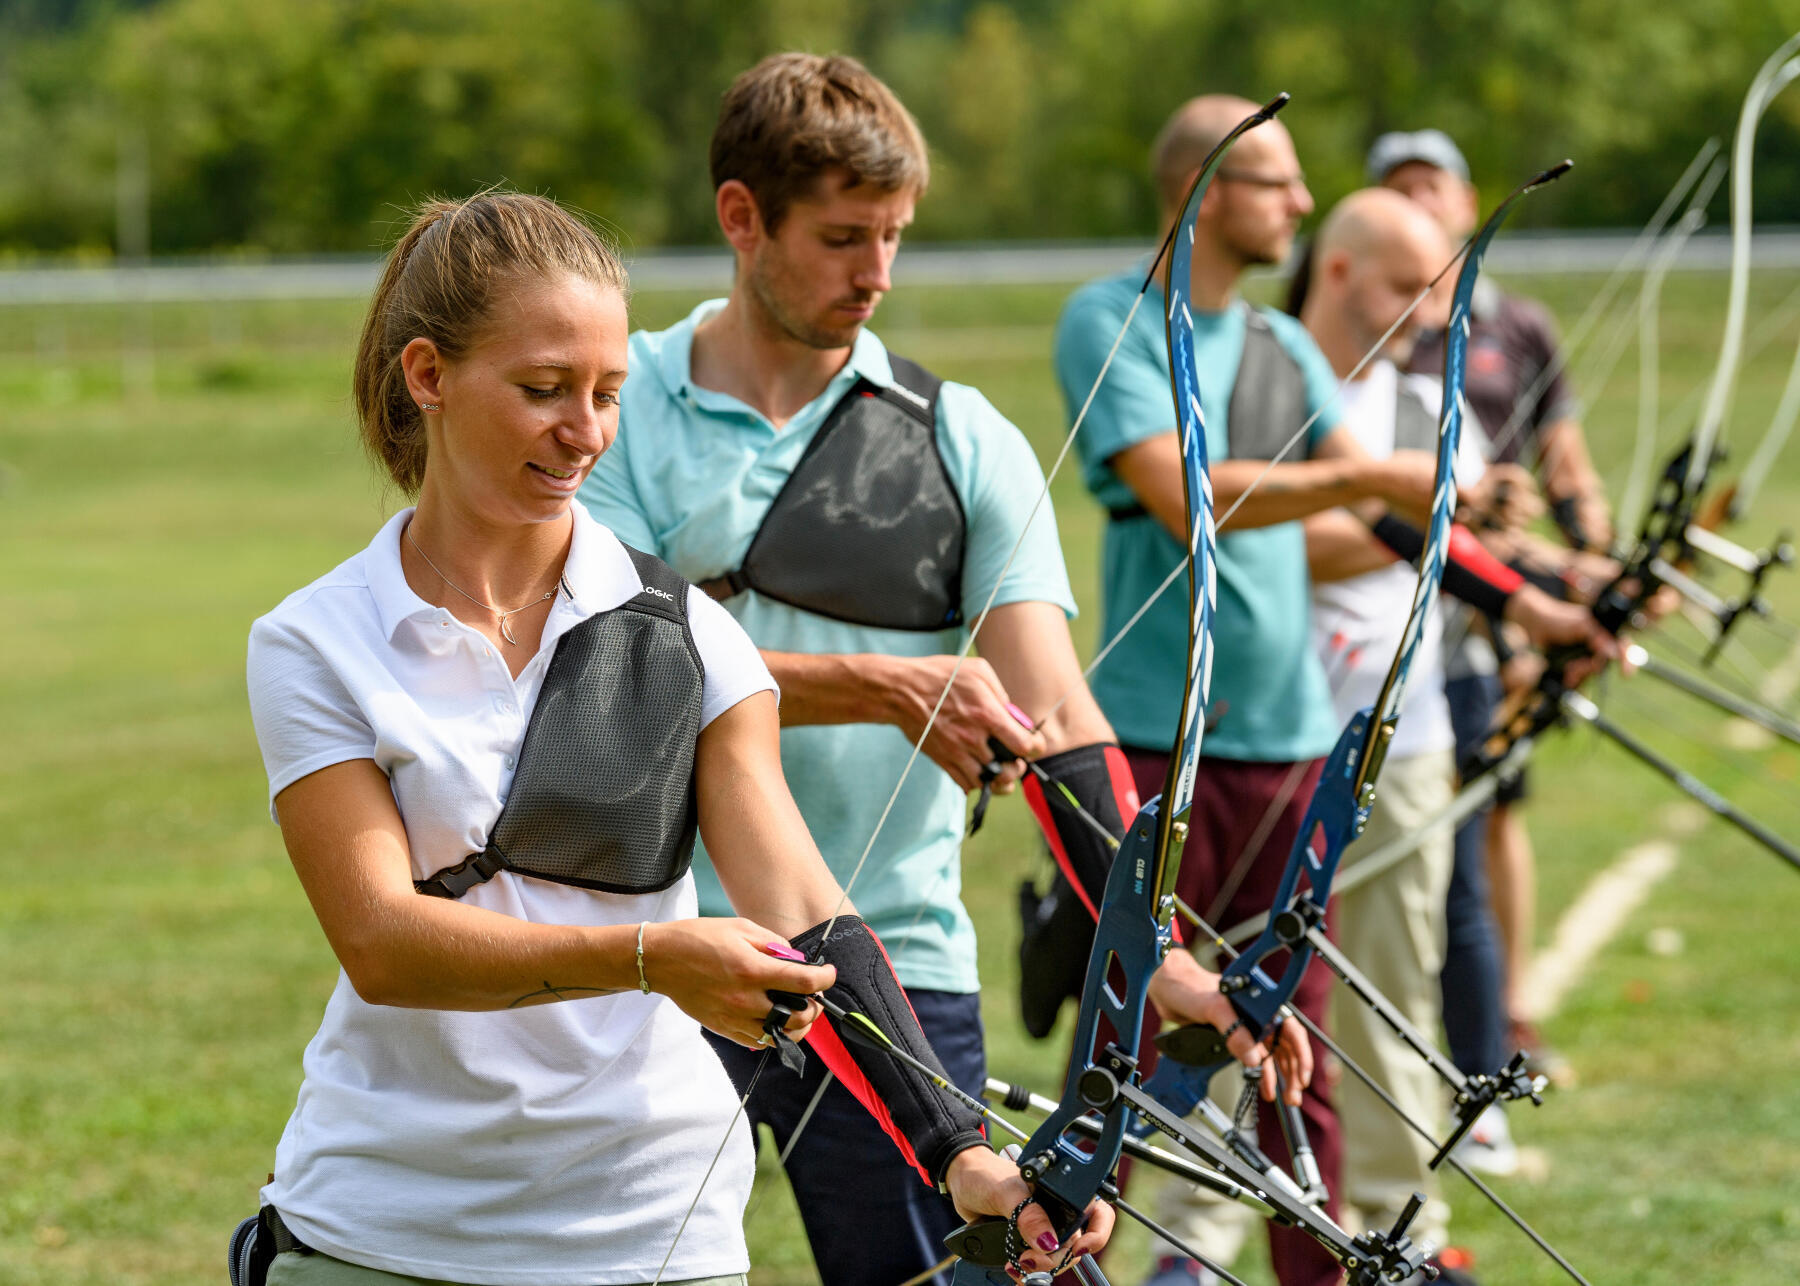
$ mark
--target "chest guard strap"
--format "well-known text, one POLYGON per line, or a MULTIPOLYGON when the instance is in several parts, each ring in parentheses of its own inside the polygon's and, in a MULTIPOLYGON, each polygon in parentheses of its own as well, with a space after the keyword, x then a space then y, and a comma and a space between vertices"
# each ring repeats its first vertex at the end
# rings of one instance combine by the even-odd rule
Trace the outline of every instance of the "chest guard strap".
MULTIPOLYGON (((1308 390, 1303 370, 1279 340, 1266 316, 1255 305, 1239 304, 1247 319, 1243 347, 1227 414, 1228 459, 1274 460, 1308 416, 1308 390)), ((1110 518, 1120 521, 1148 516, 1148 511, 1136 504, 1109 509, 1110 518)))
POLYGON ((586 619, 559 639, 523 741, 510 795, 490 831, 486 849, 414 886, 426 895, 455 898, 502 871, 609 893, 636 894, 664 890, 681 878, 690 867, 697 826, 693 764, 702 711, 704 670, 687 621, 687 582, 657 558, 626 546, 645 588, 620 606, 586 619))
POLYGON ((937 445, 936 407, 942 381, 915 363, 890 354, 896 385, 889 389, 860 378, 830 412, 766 513, 739 568, 698 584, 701 589, 720 601, 753 588, 760 595, 831 619, 888 629, 934 631, 960 625, 966 515, 937 445))

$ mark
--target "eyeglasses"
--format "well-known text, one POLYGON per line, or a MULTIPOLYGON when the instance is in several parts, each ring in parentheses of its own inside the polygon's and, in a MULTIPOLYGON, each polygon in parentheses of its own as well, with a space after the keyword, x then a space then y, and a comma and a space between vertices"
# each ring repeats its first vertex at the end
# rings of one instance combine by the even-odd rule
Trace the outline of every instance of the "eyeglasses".
POLYGON ((1242 183, 1254 186, 1268 188, 1302 188, 1306 187, 1304 174, 1281 175, 1261 174, 1248 171, 1238 171, 1222 169, 1214 176, 1218 180, 1242 183))

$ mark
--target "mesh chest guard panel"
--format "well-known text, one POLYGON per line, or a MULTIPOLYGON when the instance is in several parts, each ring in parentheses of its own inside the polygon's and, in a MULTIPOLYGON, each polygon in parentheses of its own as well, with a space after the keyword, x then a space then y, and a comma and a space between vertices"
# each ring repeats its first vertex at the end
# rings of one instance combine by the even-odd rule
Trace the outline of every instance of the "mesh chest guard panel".
POLYGON ((1435 452, 1438 444, 1437 412, 1425 404, 1414 390, 1402 386, 1396 395, 1394 449, 1435 452))
POLYGON ((659 891, 675 883, 689 869, 697 827, 693 772, 702 708, 703 669, 686 620, 687 584, 660 560, 627 547, 646 589, 623 605, 585 620, 559 640, 525 736, 511 793, 491 831, 485 851, 415 886, 423 893, 454 898, 502 870, 578 887, 625 894, 659 891))
POLYGON ((717 598, 748 590, 822 616, 862 625, 905 630, 937 630, 960 624, 966 515, 938 450, 935 408, 941 381, 906 358, 890 357, 898 388, 884 388, 860 379, 830 413, 764 517, 739 570, 701 585, 717 598))
MULTIPOLYGON (((1306 379, 1297 361, 1280 343, 1266 317, 1255 307, 1243 304, 1247 317, 1244 345, 1229 407, 1227 425, 1231 459, 1273 460, 1308 416, 1306 379)), ((1296 458, 1307 458, 1303 450, 1296 458)))
MULTIPOLYGON (((1241 303, 1247 317, 1244 343, 1227 414, 1228 459, 1274 460, 1308 416, 1306 380, 1300 365, 1280 343, 1267 319, 1257 307, 1241 303)), ((1116 522, 1148 517, 1149 511, 1136 503, 1109 509, 1109 516, 1116 522)))

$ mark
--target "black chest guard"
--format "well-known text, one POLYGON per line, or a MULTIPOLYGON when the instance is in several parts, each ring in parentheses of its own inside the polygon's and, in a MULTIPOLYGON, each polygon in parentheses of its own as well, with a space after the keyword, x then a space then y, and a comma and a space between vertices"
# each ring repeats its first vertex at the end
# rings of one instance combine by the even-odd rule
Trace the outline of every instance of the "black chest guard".
MULTIPOLYGON (((1308 390, 1304 373, 1296 359, 1283 347, 1260 308, 1240 303, 1247 317, 1244 342, 1227 414, 1228 459, 1275 460, 1308 417, 1308 390)), ((1148 511, 1136 504, 1110 509, 1109 516, 1116 521, 1147 517, 1148 511)))
POLYGON ((1427 405, 1419 394, 1403 384, 1396 393, 1394 451, 1411 450, 1435 453, 1438 445, 1438 410, 1427 405))
POLYGON ((1246 326, 1244 345, 1229 407, 1227 425, 1230 459, 1275 460, 1307 418, 1307 382, 1298 361, 1280 344, 1268 319, 1258 308, 1245 304, 1246 326))
POLYGON ((574 627, 559 639, 523 741, 512 789, 481 853, 414 885, 423 894, 454 898, 503 870, 558 883, 613 893, 634 894, 662 891, 681 879, 691 864, 696 828, 694 761, 702 709, 704 672, 687 620, 687 583, 660 560, 627 546, 645 589, 633 598, 574 627))
POLYGON ((960 624, 966 516, 938 448, 935 410, 942 381, 913 362, 889 355, 898 386, 887 389, 860 378, 830 412, 767 512, 739 569, 700 583, 700 588, 721 601, 751 588, 764 597, 851 624, 903 630, 940 630, 960 624))

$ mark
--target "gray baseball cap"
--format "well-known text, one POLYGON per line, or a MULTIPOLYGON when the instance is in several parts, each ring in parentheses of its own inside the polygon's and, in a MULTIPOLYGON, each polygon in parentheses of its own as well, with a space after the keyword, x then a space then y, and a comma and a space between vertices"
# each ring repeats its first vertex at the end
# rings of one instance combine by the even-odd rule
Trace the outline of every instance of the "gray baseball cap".
POLYGON ((1368 180, 1372 183, 1380 183, 1395 169, 1408 162, 1423 162, 1454 173, 1467 182, 1470 177, 1469 167, 1461 151, 1448 135, 1436 128, 1410 132, 1398 131, 1384 133, 1375 140, 1368 153, 1365 167, 1368 180))

